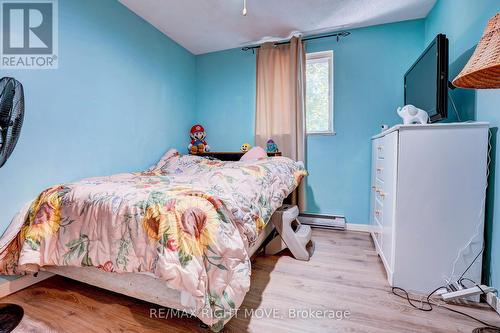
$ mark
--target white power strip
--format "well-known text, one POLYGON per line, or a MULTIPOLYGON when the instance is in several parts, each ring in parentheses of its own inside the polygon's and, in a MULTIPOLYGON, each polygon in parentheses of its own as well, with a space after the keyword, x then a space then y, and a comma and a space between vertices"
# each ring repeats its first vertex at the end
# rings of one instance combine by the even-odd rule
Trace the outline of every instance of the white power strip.
POLYGON ((442 299, 445 301, 449 301, 467 297, 476 296, 485 293, 490 293, 494 291, 495 291, 495 289, 491 287, 489 287, 485 285, 481 285, 480 288, 477 286, 452 292, 448 292, 441 295, 442 299))
POLYGON ((486 299, 487 303, 500 315, 500 298, 497 297, 495 293, 491 292, 489 292, 488 294, 487 292, 486 299))

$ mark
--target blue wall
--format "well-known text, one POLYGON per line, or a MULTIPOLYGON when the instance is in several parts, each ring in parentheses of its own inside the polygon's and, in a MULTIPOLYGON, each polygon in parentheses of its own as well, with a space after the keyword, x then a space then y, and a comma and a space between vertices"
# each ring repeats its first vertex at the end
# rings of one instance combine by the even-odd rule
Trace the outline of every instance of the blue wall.
POLYGON ((224 151, 238 151, 241 145, 246 142, 253 144, 254 140, 255 119, 256 67, 255 56, 250 52, 242 52, 239 48, 202 55, 196 57, 196 118, 205 128, 207 132, 207 141, 213 150, 224 151))
POLYGON ((121 172, 143 170, 158 160, 165 150, 171 147, 184 147, 188 140, 187 134, 194 119, 195 57, 116 1, 112 0, 60 0, 59 5, 59 70, 48 70, 0 71, 0 76, 14 76, 23 83, 25 89, 26 115, 21 137, 13 154, 7 163, 0 171, 0 233, 6 228, 16 211, 45 188, 53 184, 75 180, 84 177, 111 174, 121 172))
MULTIPOLYGON (((500 154, 496 131, 500 125, 500 90, 468 90, 458 89, 453 92, 454 98, 458 99, 457 108, 463 118, 489 122, 492 128, 492 161, 490 169, 489 189, 488 191, 486 227, 487 248, 485 261, 486 265, 484 275, 495 288, 500 288, 500 196, 498 192, 500 179, 500 162, 495 158, 500 154)), ((467 0, 439 0, 425 21, 425 39, 426 43, 430 42, 437 33, 444 33, 449 37, 450 51, 450 79, 454 78, 468 60, 480 38, 489 19, 500 11, 500 1, 496 0, 473 1, 467 0)))
MULTIPOLYGON (((345 215, 350 223, 368 223, 369 213, 370 165, 371 136, 378 132, 382 123, 392 125, 399 121, 395 109, 403 103, 403 74, 416 59, 423 48, 424 21, 419 20, 352 30, 352 35, 337 43, 334 38, 307 42, 307 52, 334 50, 334 78, 335 136, 309 136, 307 161, 310 174, 308 178, 308 211, 313 212, 345 215)), ((209 143, 214 150, 237 150, 243 142, 254 142, 255 94, 255 55, 236 49, 197 56, 197 119, 207 127, 209 143)))

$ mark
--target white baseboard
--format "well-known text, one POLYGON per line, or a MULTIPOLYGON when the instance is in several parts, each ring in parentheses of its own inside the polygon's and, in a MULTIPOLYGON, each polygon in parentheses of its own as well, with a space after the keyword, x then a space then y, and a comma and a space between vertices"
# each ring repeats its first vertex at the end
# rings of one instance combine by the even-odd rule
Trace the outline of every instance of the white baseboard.
POLYGON ((372 229, 371 225, 366 224, 362 224, 346 223, 346 230, 351 231, 355 231, 371 233, 372 229))
POLYGON ((9 281, 7 280, 0 284, 0 298, 2 298, 35 284, 44 280, 54 275, 54 274, 47 272, 40 271, 36 277, 29 275, 22 276, 14 280, 9 281))

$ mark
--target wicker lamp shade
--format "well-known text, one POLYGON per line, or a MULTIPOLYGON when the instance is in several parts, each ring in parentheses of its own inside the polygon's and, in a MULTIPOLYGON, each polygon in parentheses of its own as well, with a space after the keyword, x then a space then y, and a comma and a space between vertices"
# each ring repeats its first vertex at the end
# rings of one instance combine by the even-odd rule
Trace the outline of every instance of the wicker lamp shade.
POLYGON ((500 88, 500 12, 490 19, 481 39, 478 44, 471 58, 463 69, 453 81, 454 86, 462 88, 484 89, 493 88, 500 88))

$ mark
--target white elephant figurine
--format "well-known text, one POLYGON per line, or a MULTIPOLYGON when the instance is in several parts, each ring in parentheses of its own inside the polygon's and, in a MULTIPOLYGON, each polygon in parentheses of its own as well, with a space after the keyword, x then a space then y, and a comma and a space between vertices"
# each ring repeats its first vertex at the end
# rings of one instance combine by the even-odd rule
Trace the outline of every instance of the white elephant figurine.
POLYGON ((426 111, 425 111, 414 106, 409 104, 410 105, 405 105, 403 108, 399 107, 397 110, 398 115, 403 119, 403 124, 407 125, 410 124, 427 124, 429 120, 429 116, 426 111))

